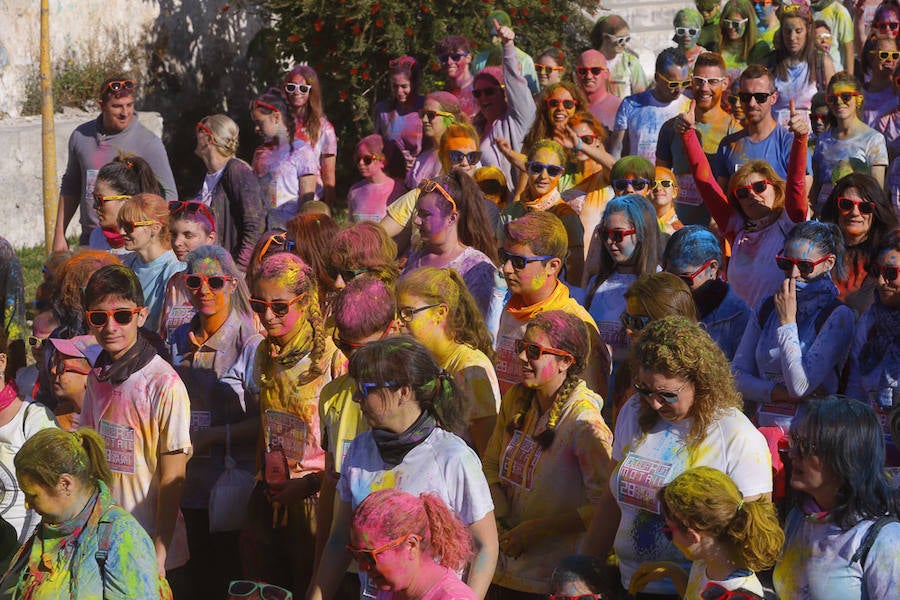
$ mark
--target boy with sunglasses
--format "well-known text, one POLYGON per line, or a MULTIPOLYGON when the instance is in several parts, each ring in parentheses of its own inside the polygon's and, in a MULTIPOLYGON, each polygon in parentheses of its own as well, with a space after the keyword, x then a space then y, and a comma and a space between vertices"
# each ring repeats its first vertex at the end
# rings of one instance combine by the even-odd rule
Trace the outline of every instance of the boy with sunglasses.
POLYGON ((587 324, 590 335, 591 352, 584 378, 589 388, 602 395, 607 391, 611 362, 608 346, 602 339, 593 318, 569 293, 569 288, 558 279, 568 251, 568 235, 562 221, 552 213, 535 210, 503 226, 503 244, 499 251, 501 271, 506 281, 510 295, 501 315, 496 341, 496 353, 495 366, 502 394, 522 380, 521 366, 515 351, 515 340, 522 338, 528 321, 538 313, 550 310, 563 310, 574 314, 587 324))
POLYGON ((189 560, 185 526, 179 509, 187 462, 192 450, 190 434, 190 404, 185 386, 175 371, 157 352, 148 334, 139 332, 148 315, 140 282, 131 270, 121 265, 109 265, 100 269, 92 275, 84 291, 84 305, 87 324, 102 349, 88 378, 81 418, 82 424, 95 430, 104 438, 107 460, 112 476, 110 490, 115 501, 133 515, 153 539, 160 573, 166 573, 174 591, 184 585, 180 568, 189 560))
POLYGON ((445 78, 444 89, 454 94, 459 100, 460 108, 471 119, 478 113, 479 107, 472 94, 472 90, 474 81, 471 66, 473 58, 469 41, 462 35, 450 35, 441 40, 437 45, 436 52, 441 71, 445 78))
POLYGON ((665 122, 689 107, 690 101, 681 91, 690 85, 688 59, 679 48, 666 48, 656 58, 655 83, 650 89, 625 98, 618 109, 611 138, 611 153, 617 158, 627 155, 638 155, 655 164, 657 142, 660 130, 665 122))
POLYGON ((99 169, 123 153, 138 155, 149 163, 161 186, 167 199, 177 199, 177 191, 166 151, 159 137, 147 129, 135 118, 134 105, 135 81, 123 76, 115 76, 105 80, 99 90, 100 116, 77 127, 68 140, 69 156, 60 189, 59 205, 53 244, 53 251, 67 251, 68 247, 65 237, 65 230, 79 208, 81 228, 80 245, 88 245, 92 230, 98 226, 97 212, 93 208, 94 183, 99 169))

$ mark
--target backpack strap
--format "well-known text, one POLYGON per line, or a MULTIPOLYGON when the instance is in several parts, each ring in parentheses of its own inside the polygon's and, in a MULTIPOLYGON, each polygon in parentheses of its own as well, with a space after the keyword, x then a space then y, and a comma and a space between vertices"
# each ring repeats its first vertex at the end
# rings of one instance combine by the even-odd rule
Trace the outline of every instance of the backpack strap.
POLYGON ((105 567, 111 545, 111 540, 113 527, 111 522, 106 520, 101 520, 98 524, 98 537, 99 541, 97 550, 94 556, 99 566, 101 577, 101 582, 105 587, 105 582, 106 572, 105 567))
POLYGON ((861 568, 865 569, 865 565, 868 554, 875 542, 882 528, 892 522, 898 521, 893 515, 884 515, 875 521, 870 527, 866 533, 858 549, 851 558, 851 564, 858 562, 860 563, 861 568))
POLYGON ((815 320, 815 332, 818 334, 832 313, 839 307, 845 304, 836 296, 834 296, 825 307, 820 310, 815 320))

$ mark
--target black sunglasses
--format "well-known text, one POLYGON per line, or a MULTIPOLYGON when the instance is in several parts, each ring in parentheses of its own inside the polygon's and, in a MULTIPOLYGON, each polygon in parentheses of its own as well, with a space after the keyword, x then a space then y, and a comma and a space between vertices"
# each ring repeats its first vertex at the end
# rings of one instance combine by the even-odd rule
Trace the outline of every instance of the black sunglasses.
POLYGON ((325 269, 327 274, 332 280, 336 280, 340 276, 346 284, 347 283, 356 277, 365 273, 370 272, 370 269, 362 268, 364 269, 344 269, 329 265, 325 269))
POLYGON ((631 235, 636 233, 636 229, 604 228, 601 231, 602 238, 616 244, 621 244, 626 236, 631 235))
POLYGON ((464 158, 469 166, 476 165, 482 159, 482 152, 480 151, 463 152, 458 150, 448 150, 448 158, 451 164, 456 165, 461 164, 464 158))
POLYGON ((515 270, 523 270, 530 262, 546 261, 555 257, 548 255, 544 255, 528 257, 510 253, 501 247, 498 251, 498 255, 501 265, 505 265, 507 261, 510 262, 515 270))
POLYGON ((641 191, 652 183, 648 179, 642 178, 626 179, 616 179, 612 181, 614 190, 621 192, 626 191, 630 185, 635 191, 641 191))
POLYGON ((494 94, 498 92, 500 88, 496 87, 489 87, 487 88, 477 89, 473 89, 472 94, 475 99, 479 98, 483 95, 487 97, 493 96, 494 94))
POLYGON ((878 274, 888 282, 892 282, 897 280, 900 275, 900 267, 887 265, 880 266, 875 266, 875 273, 878 274))
POLYGON ((761 92, 755 93, 743 92, 739 92, 738 97, 741 103, 749 105, 751 100, 755 100, 758 105, 764 104, 775 92, 771 92, 765 93, 761 92))
POLYGON ((577 104, 574 100, 566 99, 562 100, 555 98, 551 98, 547 100, 547 104, 551 109, 556 108, 562 104, 563 108, 567 110, 573 110, 577 104))
POLYGON ((468 52, 459 52, 455 53, 444 53, 438 54, 438 59, 440 63, 446 63, 451 60, 454 62, 459 62, 463 58, 469 54, 468 52))
POLYGON ((125 308, 107 311, 105 310, 89 310, 85 312, 86 317, 90 325, 97 328, 101 328, 106 326, 111 318, 119 325, 129 325, 133 320, 134 316, 140 312, 143 307, 137 307, 133 308, 125 308))
POLYGON ((620 315, 620 321, 622 322, 623 326, 634 331, 639 331, 646 327, 646 325, 650 322, 651 317, 644 315, 632 315, 626 312, 622 312, 620 315))
POLYGON ((530 161, 525 164, 530 174, 539 175, 544 171, 546 171, 550 177, 556 177, 561 175, 564 170, 564 166, 554 165, 550 165, 535 161, 530 161))
POLYGON ((204 281, 211 291, 217 292, 223 290, 227 284, 232 278, 227 276, 208 276, 197 274, 188 274, 184 276, 185 285, 189 290, 199 291, 202 287, 204 281))

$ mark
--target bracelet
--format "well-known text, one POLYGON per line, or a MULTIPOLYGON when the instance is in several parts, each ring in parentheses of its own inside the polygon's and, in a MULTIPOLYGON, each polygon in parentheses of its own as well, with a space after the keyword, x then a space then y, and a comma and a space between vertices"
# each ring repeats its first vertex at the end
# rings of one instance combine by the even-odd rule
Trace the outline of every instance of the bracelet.
POLYGON ((575 151, 579 151, 582 149, 583 145, 583 143, 580 137, 577 143, 574 148, 575 151))

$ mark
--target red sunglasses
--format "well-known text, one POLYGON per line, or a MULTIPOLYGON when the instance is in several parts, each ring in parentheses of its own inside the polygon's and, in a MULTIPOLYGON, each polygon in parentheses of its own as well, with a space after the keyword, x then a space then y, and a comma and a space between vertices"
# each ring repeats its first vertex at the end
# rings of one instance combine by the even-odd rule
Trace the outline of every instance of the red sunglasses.
POLYGON ((840 211, 844 213, 849 213, 853 211, 854 207, 858 207, 859 212, 866 215, 874 213, 875 206, 874 202, 866 200, 856 199, 845 197, 837 197, 837 206, 840 211))
POLYGON ((796 266, 800 274, 805 277, 810 275, 816 266, 828 260, 833 255, 829 254, 815 261, 800 259, 795 259, 778 254, 775 258, 778 268, 786 272, 791 272, 794 266, 796 266))
POLYGON ((676 274, 679 278, 683 280, 689 287, 693 287, 694 281, 696 278, 710 266, 712 262, 716 260, 715 258, 711 258, 702 265, 694 272, 691 274, 676 274))
POLYGON ((900 277, 900 267, 888 265, 875 266, 875 274, 880 276, 888 282, 892 282, 897 281, 898 277, 900 277))

